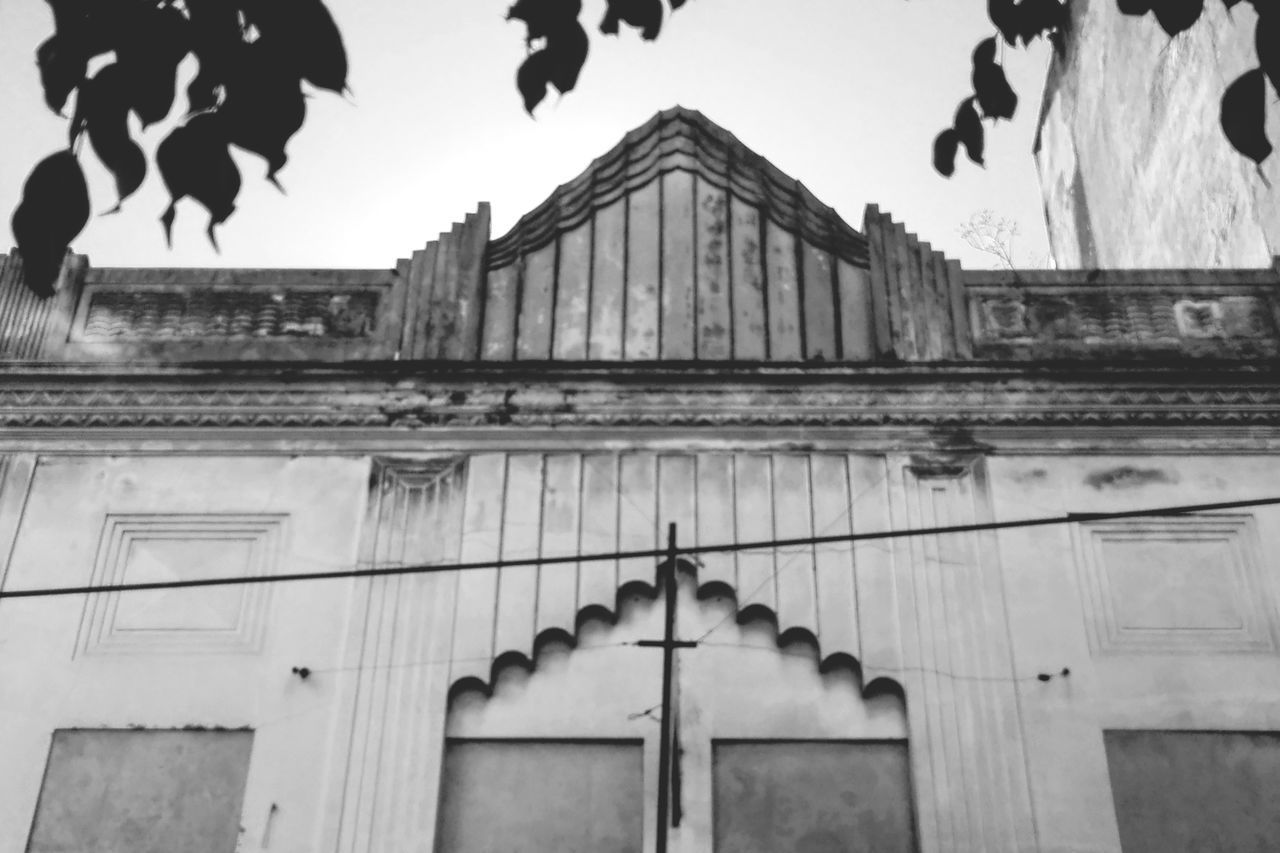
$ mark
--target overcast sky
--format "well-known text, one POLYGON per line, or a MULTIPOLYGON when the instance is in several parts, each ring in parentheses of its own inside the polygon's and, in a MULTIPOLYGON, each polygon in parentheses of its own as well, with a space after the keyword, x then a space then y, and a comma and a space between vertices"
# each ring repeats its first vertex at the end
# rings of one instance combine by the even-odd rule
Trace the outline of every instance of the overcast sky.
MULTIPOLYGON (((216 254, 203 235, 208 216, 190 199, 179 205, 173 251, 167 251, 158 219, 169 198, 155 169, 119 214, 94 218, 72 247, 99 266, 389 267, 486 200, 492 204, 494 237, 656 112, 676 104, 699 110, 808 187, 857 228, 867 203, 876 203, 924 239, 970 267, 993 266, 993 259, 967 247, 956 231, 976 210, 990 209, 1020 226, 1013 253, 1020 266, 1042 266, 1048 250, 1032 148, 1048 48, 1007 52, 1006 69, 1021 99, 1015 121, 988 130, 986 170, 960 157, 955 177, 943 180, 930 166, 932 141, 968 93, 972 48, 992 32, 981 0, 689 0, 651 44, 626 28, 619 38, 597 33, 604 0, 585 0, 582 19, 593 39, 578 89, 559 100, 553 93, 530 120, 514 87, 514 73, 524 56, 523 25, 503 20, 508 0, 328 0, 345 37, 351 65, 349 100, 320 91, 309 100, 307 122, 289 146, 283 196, 263 180, 265 164, 253 155, 237 155, 245 181, 236 212, 218 232, 222 251, 216 254)), ((65 143, 66 123, 43 106, 33 50, 52 30, 52 17, 42 0, 0 0, 0 87, 5 125, 0 133, 0 211, 8 247, 8 221, 32 165, 65 143)), ((95 213, 115 203, 111 180, 86 147, 83 152, 95 213)), ((150 151, 168 131, 162 124, 137 137, 150 151)), ((171 122, 186 108, 180 93, 171 122)))

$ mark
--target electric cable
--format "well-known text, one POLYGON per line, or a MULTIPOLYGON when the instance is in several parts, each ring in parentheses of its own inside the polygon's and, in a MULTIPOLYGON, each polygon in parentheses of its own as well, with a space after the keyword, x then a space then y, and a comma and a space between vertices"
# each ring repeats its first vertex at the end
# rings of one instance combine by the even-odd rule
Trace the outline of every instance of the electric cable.
MULTIPOLYGON (((268 575, 203 578, 184 580, 0 590, 0 599, 35 598, 151 590, 164 590, 301 581, 383 577, 444 572, 527 567, 634 559, 665 559, 670 552, 665 548, 445 564, 419 564, 351 569, 329 572, 305 572, 268 575)), ((675 548, 678 556, 794 547, 841 542, 857 542, 923 536, 991 531, 1131 518, 1173 516, 1280 504, 1280 496, 1255 499, 1184 505, 1112 512, 1071 513, 1061 516, 831 535, 692 546, 675 548)))

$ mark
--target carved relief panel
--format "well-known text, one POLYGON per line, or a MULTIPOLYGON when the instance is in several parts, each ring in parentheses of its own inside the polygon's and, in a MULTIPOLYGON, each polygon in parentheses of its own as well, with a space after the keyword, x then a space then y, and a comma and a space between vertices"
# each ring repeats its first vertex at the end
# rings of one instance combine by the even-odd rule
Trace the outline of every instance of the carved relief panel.
POLYGON ((1076 527, 1076 553, 1091 649, 1096 653, 1125 653, 1268 652, 1277 649, 1275 611, 1263 580, 1254 519, 1245 515, 1216 515, 1180 518, 1142 519, 1089 522, 1076 527))
MULTIPOLYGON (((254 577, 279 573, 280 550, 288 516, 282 514, 224 515, 111 514, 105 519, 91 584, 108 585, 191 580, 214 577, 254 577)), ((266 631, 266 613, 271 593, 270 584, 256 583, 187 590, 146 590, 87 596, 76 648, 77 654, 260 652, 266 631)))

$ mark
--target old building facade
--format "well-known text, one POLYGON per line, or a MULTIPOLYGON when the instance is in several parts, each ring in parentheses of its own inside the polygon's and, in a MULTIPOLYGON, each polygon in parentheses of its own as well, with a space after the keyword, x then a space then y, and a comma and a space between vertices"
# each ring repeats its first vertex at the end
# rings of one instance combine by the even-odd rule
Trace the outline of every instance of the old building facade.
POLYGON ((790 850, 1123 851, 1169 849, 1168 838, 1223 838, 1242 851, 1277 827, 1266 808, 1280 780, 1280 507, 1265 502, 1279 495, 1276 270, 967 272, 872 206, 858 231, 701 114, 678 109, 658 115, 495 240, 485 206, 393 268, 360 270, 105 270, 73 257, 54 298, 41 303, 22 288, 20 260, 6 257, 0 285, 0 795, 0 851, 183 849, 193 851, 656 851, 790 850), (1225 502, 1218 510, 999 528, 990 523, 1225 502), (663 673, 666 598, 659 573, 673 523, 677 561, 671 678, 663 673), (152 583, 156 588, 31 596, 30 591, 152 583), (669 683, 670 773, 661 775, 663 695, 669 683), (957 526, 962 531, 854 539, 849 536, 957 526), (164 583, 236 577, 236 585, 169 587, 164 583))

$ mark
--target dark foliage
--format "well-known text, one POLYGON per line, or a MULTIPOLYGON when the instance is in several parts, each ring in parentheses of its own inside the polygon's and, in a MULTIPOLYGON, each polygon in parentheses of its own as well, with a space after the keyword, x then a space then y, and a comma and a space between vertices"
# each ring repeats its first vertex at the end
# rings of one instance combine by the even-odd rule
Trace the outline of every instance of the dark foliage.
POLYGON ((14 213, 11 224, 24 264, 24 276, 27 286, 40 296, 51 296, 70 242, 83 228, 89 218, 89 197, 84 175, 73 153, 68 149, 49 155, 33 169, 24 186, 22 199, 14 213))
POLYGON ((953 127, 959 141, 963 145, 970 160, 980 165, 985 165, 983 156, 984 148, 984 133, 980 117, 975 106, 976 98, 969 98, 961 103, 954 118, 953 127))
POLYGON ((1228 86, 1222 98, 1220 120, 1223 131, 1229 142, 1242 154, 1260 165, 1272 152, 1273 148, 1265 132, 1266 79, 1262 68, 1256 68, 1243 74, 1228 86))
POLYGON ((206 232, 211 242, 217 246, 213 227, 226 221, 235 209, 234 202, 241 185, 241 177, 230 153, 229 121, 218 110, 195 115, 184 125, 174 130, 159 146, 156 153, 157 166, 172 199, 161 218, 167 241, 171 241, 171 228, 175 217, 177 201, 188 196, 203 205, 211 216, 206 232))
POLYGON ((130 136, 127 121, 131 105, 129 98, 129 80, 119 62, 104 66, 89 80, 81 84, 71 128, 72 145, 80 133, 86 130, 92 149, 98 158, 114 176, 118 195, 117 205, 109 212, 117 212, 124 200, 141 186, 147 171, 146 159, 143 150, 130 136))
POLYGON ((588 38, 578 19, 581 9, 581 0, 518 0, 508 11, 507 19, 523 20, 527 27, 526 44, 532 48, 534 41, 543 41, 542 47, 531 51, 517 71, 517 87, 523 98, 525 108, 530 114, 545 97, 547 86, 552 85, 562 94, 573 89, 588 54, 588 38))
POLYGON ((600 25, 600 31, 605 34, 617 35, 620 21, 641 31, 641 37, 645 40, 654 40, 660 32, 664 13, 662 0, 606 0, 606 14, 600 25))
MULTIPOLYGON (((516 84, 527 112, 531 113, 545 97, 549 85, 563 95, 575 87, 589 51, 588 35, 578 19, 581 12, 581 0, 516 0, 507 13, 507 18, 523 21, 526 25, 526 44, 531 51, 517 71, 516 84)), ((663 0, 606 0, 606 12, 599 29, 605 35, 617 35, 621 24, 636 28, 644 40, 654 40, 660 32, 666 12, 663 0)), ((683 6, 686 0, 667 0, 671 12, 683 6)))
MULTIPOLYGON (((306 102, 302 82, 337 93, 347 91, 347 58, 339 28, 322 0, 48 0, 55 18, 55 33, 37 48, 36 57, 46 104, 60 116, 72 94, 76 95, 67 148, 35 166, 12 219, 29 286, 41 295, 51 293, 69 244, 88 221, 89 199, 77 157, 82 135, 115 180, 118 199, 112 213, 139 188, 147 172, 146 156, 129 134, 129 115, 136 115, 144 127, 165 120, 174 109, 177 65, 189 54, 197 59, 198 73, 186 89, 186 123, 173 130, 156 151, 157 166, 173 198, 161 218, 168 240, 178 200, 189 196, 209 211, 208 236, 233 213, 242 178, 229 153, 232 146, 260 155, 267 163, 266 177, 278 187, 277 174, 287 161, 286 147, 305 122, 306 102), (112 51, 117 59, 88 78, 89 61, 112 51)), ((933 165, 943 176, 952 176, 960 145, 971 161, 984 166, 985 120, 1012 119, 1019 104, 998 57, 1003 48, 1025 46, 1043 35, 1062 53, 1069 20, 1067 0, 988 0, 988 14, 997 34, 978 43, 972 55, 972 95, 961 100, 952 125, 934 138, 933 165)), ((551 88, 564 95, 575 87, 590 50, 587 32, 579 21, 582 0, 515 0, 506 17, 525 22, 528 53, 516 74, 517 88, 530 115, 551 88)), ((1228 11, 1241 2, 1252 4, 1259 14, 1255 38, 1259 66, 1236 79, 1222 95, 1220 121, 1225 138, 1243 155, 1260 165, 1274 150, 1264 131, 1268 88, 1280 89, 1280 10, 1269 0, 1221 0, 1228 11)), ((612 36, 625 24, 646 40, 656 39, 667 16, 685 5, 685 0, 608 0, 599 31, 612 36)), ((1186 31, 1201 18, 1205 0, 1115 0, 1123 15, 1151 16, 1171 38, 1186 31)))
POLYGON ((997 47, 995 38, 990 38, 980 43, 974 52, 971 79, 976 98, 983 115, 995 119, 1011 119, 1016 110, 1018 99, 1007 79, 1003 69, 995 60, 997 47))
POLYGON ((945 177, 949 177, 954 173, 956 157, 960 140, 958 134, 954 128, 947 128, 935 138, 933 153, 933 162, 936 169, 945 177))
POLYGON ((118 199, 111 212, 139 188, 147 172, 146 154, 130 135, 129 115, 135 115, 143 127, 167 120, 175 107, 178 66, 187 55, 195 55, 199 71, 186 90, 186 121, 160 142, 155 161, 173 199, 160 218, 169 239, 177 201, 188 196, 203 205, 211 215, 207 234, 216 247, 213 228, 231 216, 242 180, 229 152, 231 145, 264 157, 271 183, 287 161, 286 145, 303 124, 305 113, 304 81, 319 89, 342 92, 347 88, 348 61, 339 28, 321 0, 86 0, 48 0, 54 14, 55 33, 36 50, 46 104, 60 115, 74 92, 75 109, 70 122, 68 149, 42 161, 29 178, 13 221, 29 287, 42 294, 50 294, 68 246, 87 223, 89 203, 83 175, 77 159, 83 134, 93 152, 114 177, 118 199), (113 51, 116 60, 87 77, 90 61, 113 51))
MULTIPOLYGON (((1253 5, 1259 15, 1255 36, 1255 47, 1260 67, 1241 76, 1226 89, 1221 100, 1221 124, 1225 137, 1238 152, 1260 165, 1274 150, 1265 133, 1266 81, 1270 80, 1273 89, 1280 89, 1280 11, 1272 0, 1221 0, 1228 11, 1242 1, 1253 5)), ((1062 0, 988 0, 989 17, 1000 35, 1010 47, 1027 44, 1043 34, 1061 55, 1063 51, 1065 30, 1069 23, 1067 3, 1062 0)), ((1012 118, 1018 100, 996 60, 996 38, 981 41, 973 55, 972 85, 983 118, 1012 118)), ((1116 0, 1120 13, 1134 17, 1151 14, 1170 39, 1190 29, 1202 16, 1205 0, 1116 0)), ((934 168, 947 178, 955 172, 956 141, 964 141, 959 112, 955 125, 935 138, 933 157, 934 168)), ((963 132, 980 140, 982 128, 973 129, 971 120, 966 114, 963 132)), ((980 163, 982 159, 973 157, 973 147, 965 143, 971 158, 980 163)))

